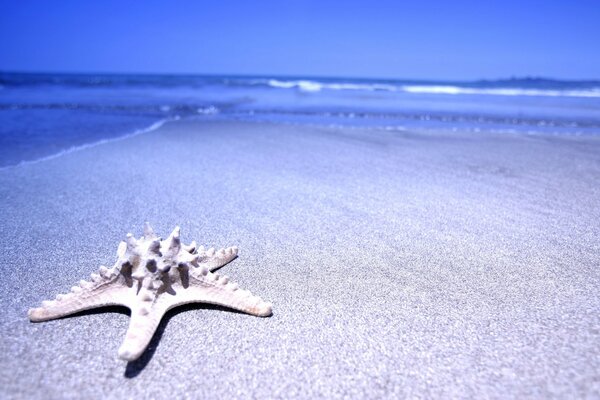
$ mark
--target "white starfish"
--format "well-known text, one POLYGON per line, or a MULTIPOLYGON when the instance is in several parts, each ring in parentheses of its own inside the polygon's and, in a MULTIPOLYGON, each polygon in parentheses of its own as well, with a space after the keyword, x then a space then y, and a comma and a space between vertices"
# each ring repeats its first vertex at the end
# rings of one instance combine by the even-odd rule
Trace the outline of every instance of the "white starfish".
POLYGON ((155 235, 150 226, 146 224, 143 237, 137 240, 129 233, 125 242, 121 242, 117 251, 118 259, 112 268, 100 267, 99 274, 93 273, 90 282, 82 280, 78 286, 74 286, 69 294, 58 294, 55 300, 42 302, 41 307, 29 309, 28 315, 31 321, 37 322, 58 318, 81 311, 111 305, 120 305, 128 307, 131 311, 131 320, 125 339, 118 352, 120 358, 129 361, 137 359, 146 348, 165 313, 176 306, 197 302, 216 304, 258 316, 268 316, 272 314, 272 305, 244 290, 239 289, 237 284, 230 282, 228 277, 211 272, 233 260, 237 256, 238 250, 236 246, 216 251, 212 248, 206 251, 202 246, 197 249, 195 242, 188 246, 181 244, 178 226, 165 241, 155 235))

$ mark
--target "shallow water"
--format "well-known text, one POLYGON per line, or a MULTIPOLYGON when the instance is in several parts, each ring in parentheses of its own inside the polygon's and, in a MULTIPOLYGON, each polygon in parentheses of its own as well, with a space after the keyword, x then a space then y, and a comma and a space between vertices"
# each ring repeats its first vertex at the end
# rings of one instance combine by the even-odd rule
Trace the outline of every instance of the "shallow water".
POLYGON ((23 74, 0 73, 0 168, 51 157, 76 149, 153 128, 160 121, 183 118, 218 118, 369 127, 393 130, 422 129, 441 129, 552 135, 600 135, 600 82, 574 82, 537 79, 520 79, 497 81, 457 82, 351 79, 200 76, 127 75, 23 74))

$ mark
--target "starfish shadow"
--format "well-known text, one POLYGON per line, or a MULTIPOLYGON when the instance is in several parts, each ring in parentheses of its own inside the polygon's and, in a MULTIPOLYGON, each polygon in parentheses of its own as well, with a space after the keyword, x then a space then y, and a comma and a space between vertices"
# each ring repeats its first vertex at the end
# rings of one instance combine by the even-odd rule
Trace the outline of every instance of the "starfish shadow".
MULTIPOLYGON (((211 304, 201 303, 191 303, 176 307, 168 311, 163 317, 157 328, 155 333, 146 349, 138 359, 127 363, 124 375, 127 378, 134 378, 144 370, 152 358, 157 348, 168 323, 170 319, 179 314, 187 311, 200 310, 208 310, 223 311, 238 314, 247 315, 246 313, 233 309, 211 304)), ((108 306, 82 311, 57 318, 55 320, 67 319, 90 315, 95 315, 109 313, 115 313, 130 316, 130 309, 124 306, 108 306)))
POLYGON ((168 311, 163 317, 156 330, 156 331, 146 349, 138 359, 127 363, 124 375, 127 378, 134 378, 144 370, 152 358, 157 348, 168 323, 170 319, 179 314, 187 311, 200 310, 211 310, 224 311, 239 314, 247 315, 246 313, 236 310, 216 305, 201 303, 189 303, 191 304, 182 305, 168 311))
MULTIPOLYGON (((83 316, 103 314, 110 313, 116 313, 124 315, 130 316, 131 313, 128 307, 117 305, 113 305, 107 306, 77 312, 59 317, 54 318, 54 320, 58 320, 69 319, 78 317, 83 316)), ((32 322, 35 323, 40 323, 38 322, 32 322)))

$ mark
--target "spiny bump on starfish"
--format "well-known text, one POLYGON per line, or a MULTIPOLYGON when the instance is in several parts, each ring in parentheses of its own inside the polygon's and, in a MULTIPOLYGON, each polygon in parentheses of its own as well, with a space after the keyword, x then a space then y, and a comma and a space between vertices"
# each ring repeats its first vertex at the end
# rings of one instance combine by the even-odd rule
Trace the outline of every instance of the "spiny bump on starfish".
POLYGON ((131 320, 125 339, 119 350, 120 358, 131 361, 137 359, 146 348, 164 314, 170 309, 179 305, 196 302, 205 302, 239 310, 257 316, 271 316, 272 305, 231 282, 229 278, 212 272, 237 257, 238 247, 229 247, 217 251, 213 248, 205 251, 203 246, 198 247, 194 241, 189 246, 181 243, 179 226, 175 228, 167 239, 161 240, 146 222, 143 236, 136 240, 132 234, 127 235, 125 241, 120 243, 117 252, 118 259, 112 268, 100 266, 98 273, 92 273, 90 281, 81 280, 78 286, 73 286, 70 293, 57 295, 55 300, 43 301, 41 307, 29 309, 28 316, 32 322, 44 321, 95 308, 111 305, 122 305, 131 309, 131 320))

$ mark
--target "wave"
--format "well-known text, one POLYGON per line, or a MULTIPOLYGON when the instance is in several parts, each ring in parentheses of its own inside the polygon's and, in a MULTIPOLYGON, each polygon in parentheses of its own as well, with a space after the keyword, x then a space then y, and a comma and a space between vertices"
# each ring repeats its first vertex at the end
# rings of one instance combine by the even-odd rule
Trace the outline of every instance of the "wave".
POLYGON ((442 81, 389 80, 363 79, 285 77, 261 76, 251 77, 237 76, 177 75, 57 74, 0 73, 0 89, 9 89, 25 86, 56 86, 60 87, 93 88, 103 87, 116 89, 133 88, 144 90, 152 90, 158 88, 199 90, 206 87, 219 88, 238 88, 269 87, 279 89, 291 89, 303 92, 340 91, 392 92, 420 94, 465 95, 583 97, 600 98, 600 80, 558 80, 532 77, 491 80, 467 81, 462 82, 442 81))
POLYGON ((267 80, 267 85, 275 88, 286 89, 297 89, 304 92, 318 92, 324 90, 356 90, 397 92, 430 94, 467 95, 521 96, 548 96, 555 97, 559 96, 568 97, 600 97, 600 87, 595 87, 583 89, 542 89, 505 87, 483 88, 465 86, 443 85, 397 85, 378 83, 341 83, 323 82, 307 80, 292 80, 286 81, 274 79, 267 80))
POLYGON ((296 89, 306 92, 318 92, 324 90, 340 90, 375 91, 400 92, 422 94, 471 95, 523 96, 550 96, 554 97, 558 96, 571 97, 600 97, 600 87, 595 87, 584 89, 546 89, 501 87, 487 88, 481 88, 465 86, 443 85, 397 85, 378 83, 341 83, 322 82, 310 80, 281 80, 271 79, 267 81, 267 85, 275 88, 292 89, 296 89))
POLYGON ((410 93, 441 94, 457 95, 458 94, 485 95, 520 96, 550 96, 554 97, 558 96, 575 97, 600 97, 600 88, 595 88, 576 90, 561 90, 539 89, 502 88, 480 88, 453 86, 416 85, 404 85, 401 90, 410 93))
POLYGON ((174 117, 163 119, 156 122, 145 128, 139 129, 125 135, 112 138, 103 139, 98 141, 68 148, 53 154, 39 158, 38 159, 22 161, 17 164, 0 167, 0 171, 11 168, 20 167, 18 166, 33 164, 58 158, 67 154, 101 145, 103 144, 115 142, 129 138, 158 129, 168 122, 181 119, 177 116, 174 117))
POLYGON ((219 113, 219 109, 214 106, 210 105, 212 106, 204 107, 200 107, 197 109, 197 113, 203 115, 212 115, 217 114, 219 113))
POLYGON ((296 88, 302 91, 313 92, 317 92, 324 89, 339 90, 356 90, 379 91, 397 91, 399 87, 392 85, 385 84, 353 83, 334 83, 305 80, 299 80, 283 81, 281 80, 271 79, 266 82, 269 86, 277 88, 296 88))

